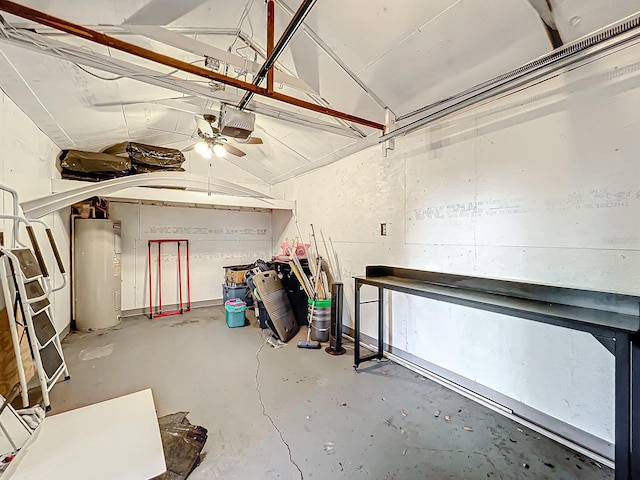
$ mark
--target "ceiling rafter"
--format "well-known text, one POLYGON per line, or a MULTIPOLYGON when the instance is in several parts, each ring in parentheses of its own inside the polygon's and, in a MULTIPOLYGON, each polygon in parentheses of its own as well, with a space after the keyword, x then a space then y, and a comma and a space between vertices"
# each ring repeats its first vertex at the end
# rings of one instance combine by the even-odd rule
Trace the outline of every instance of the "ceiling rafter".
MULTIPOLYGON (((51 38, 38 38, 39 46, 23 38, 5 37, 0 36, 0 41, 15 46, 63 60, 98 69, 102 71, 131 78, 141 82, 210 101, 228 103, 237 103, 241 97, 230 92, 222 91, 213 92, 208 88, 185 79, 169 75, 124 61, 94 52, 89 52, 79 47, 75 47, 51 38), (48 49, 40 48, 46 45, 48 49)), ((272 118, 296 124, 310 127, 349 138, 360 139, 364 137, 351 129, 313 117, 306 116, 300 113, 279 109, 274 106, 253 100, 247 110, 272 118)), ((185 103, 184 107, 193 114, 203 113, 192 111, 196 105, 185 103)), ((150 103, 163 104, 163 101, 156 100, 141 103, 150 103)), ((172 105, 176 110, 179 104, 177 100, 172 105)), ((40 34, 30 33, 31 37, 36 36, 40 37, 40 34)), ((114 105, 95 104, 96 107, 114 105)), ((128 102, 124 101, 124 105, 141 102, 128 102)))
POLYGON ((265 88, 224 75, 212 71, 183 61, 124 41, 22 5, 6 0, 0 0, 0 10, 45 25, 52 27, 89 41, 107 46, 136 56, 205 78, 221 82, 234 87, 279 101, 369 127, 381 131, 386 128, 382 124, 339 111, 276 92, 270 92, 265 88))

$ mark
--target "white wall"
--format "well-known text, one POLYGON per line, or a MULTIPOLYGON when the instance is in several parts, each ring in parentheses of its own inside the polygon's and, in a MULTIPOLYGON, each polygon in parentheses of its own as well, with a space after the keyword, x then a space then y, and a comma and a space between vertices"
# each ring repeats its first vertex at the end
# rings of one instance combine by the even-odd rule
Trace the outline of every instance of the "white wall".
MULTIPOLYGON (((348 305, 353 313, 353 275, 362 275, 366 265, 380 264, 637 294, 640 275, 640 205, 639 162, 640 46, 636 45, 515 93, 463 112, 397 141, 396 150, 384 159, 378 146, 310 174, 275 186, 273 195, 297 200, 299 221, 306 235, 312 222, 335 247, 348 305), (388 225, 388 237, 379 236, 380 224, 388 225)), ((392 294, 389 311, 390 332, 387 338, 394 346, 479 383, 612 443, 613 439, 613 357, 590 335, 400 294, 392 294)), ((375 336, 373 305, 363 306, 365 333, 375 336)), ((364 299, 376 294, 363 288, 364 299)), ((293 224, 282 236, 295 234, 293 224)))
MULTIPOLYGON (((21 201, 27 200, 51 194, 51 180, 57 173, 54 160, 59 152, 57 146, 37 128, 35 124, 0 90, 0 167, 1 183, 18 191, 21 201)), ((64 263, 69 269, 69 238, 68 209, 42 218, 53 230, 64 263)), ((55 293, 52 300, 56 325, 59 330, 66 328, 70 321, 70 298, 69 287, 55 293)), ((40 229, 39 239, 51 274, 56 270, 54 259, 48 247, 46 236, 40 229)), ((11 195, 5 194, 2 199, 2 214, 12 214, 11 195)), ((0 224, 5 235, 6 245, 10 241, 11 222, 4 221, 0 224)), ((23 230, 21 238, 27 244, 27 237, 23 230)), ((60 276, 56 272, 55 281, 60 282, 60 276)))
MULTIPOLYGON (((149 300, 148 239, 188 239, 190 251, 191 289, 191 301, 196 302, 222 299, 222 284, 224 280, 223 266, 253 263, 258 258, 269 260, 272 254, 271 212, 228 210, 199 208, 156 206, 111 202, 110 207, 111 219, 122 221, 122 311, 148 308, 149 300)), ((176 304, 178 299, 177 245, 162 246, 162 305, 176 304)), ((154 262, 152 273, 154 296, 154 305, 157 305, 157 269, 154 262)), ((157 260, 157 246, 153 246, 153 258, 157 260)))

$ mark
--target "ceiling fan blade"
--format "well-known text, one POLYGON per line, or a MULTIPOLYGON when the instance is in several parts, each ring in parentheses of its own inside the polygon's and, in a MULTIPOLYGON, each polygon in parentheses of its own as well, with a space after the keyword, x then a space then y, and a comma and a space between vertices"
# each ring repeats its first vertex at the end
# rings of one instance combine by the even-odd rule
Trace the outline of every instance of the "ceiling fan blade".
POLYGON ((246 155, 246 153, 239 149, 227 143, 222 143, 223 148, 228 152, 233 155, 240 157, 242 157, 246 155))
POLYGON ((210 137, 214 137, 218 132, 217 128, 213 127, 213 125, 207 121, 202 117, 198 115, 194 117, 198 127, 202 133, 206 136, 210 137))
POLYGON ((200 142, 196 142, 192 144, 181 150, 182 152, 186 152, 194 150, 197 143, 199 143, 200 142))
POLYGON ((246 139, 240 139, 236 138, 233 140, 237 143, 246 144, 263 144, 263 140, 260 138, 251 136, 246 139))

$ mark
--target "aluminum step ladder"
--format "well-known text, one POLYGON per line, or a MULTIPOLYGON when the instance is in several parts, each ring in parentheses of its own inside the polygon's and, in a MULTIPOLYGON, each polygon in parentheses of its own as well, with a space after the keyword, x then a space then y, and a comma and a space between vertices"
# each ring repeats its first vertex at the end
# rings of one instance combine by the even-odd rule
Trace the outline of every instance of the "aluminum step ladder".
MULTIPOLYGON (((65 287, 67 282, 67 275, 52 232, 46 223, 40 220, 28 220, 17 215, 0 215, 0 219, 8 219, 14 222, 12 248, 0 247, 0 281, 2 288, 16 357, 23 404, 25 408, 29 406, 28 387, 22 360, 21 342, 18 325, 22 327, 27 336, 41 391, 44 410, 50 410, 49 392, 58 380, 64 376, 65 381, 70 378, 64 356, 60 339, 60 333, 55 327, 53 306, 50 300, 51 295, 65 287), (35 233, 33 224, 38 224, 44 228, 62 280, 60 285, 53 287, 47 266, 35 233), (18 237, 20 223, 24 224, 29 237, 31 247, 21 244, 18 237), (22 323, 18 322, 18 312, 21 313, 22 323)), ((0 189, 14 194, 14 213, 17 209, 17 193, 0 184, 0 189)))

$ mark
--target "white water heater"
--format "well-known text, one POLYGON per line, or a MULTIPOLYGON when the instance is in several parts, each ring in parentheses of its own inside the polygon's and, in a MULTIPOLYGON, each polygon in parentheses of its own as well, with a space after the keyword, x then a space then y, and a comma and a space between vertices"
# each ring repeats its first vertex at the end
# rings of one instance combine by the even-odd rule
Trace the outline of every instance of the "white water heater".
POLYGON ((77 330, 92 330, 108 328, 116 325, 120 322, 121 308, 121 263, 122 259, 121 238, 121 222, 107 219, 94 219, 74 218, 74 247, 73 270, 75 313, 75 321, 77 330))

